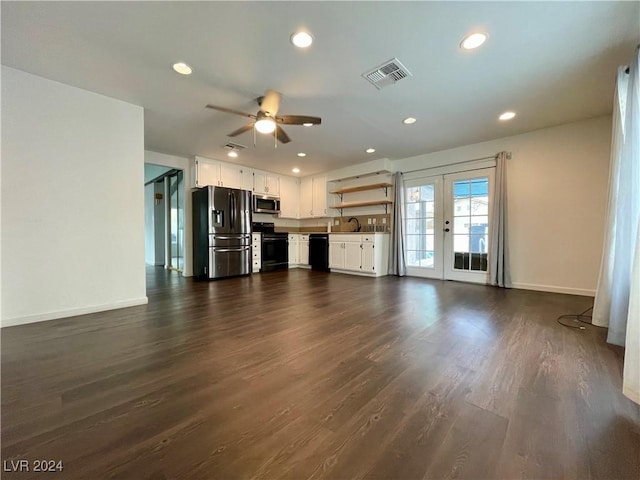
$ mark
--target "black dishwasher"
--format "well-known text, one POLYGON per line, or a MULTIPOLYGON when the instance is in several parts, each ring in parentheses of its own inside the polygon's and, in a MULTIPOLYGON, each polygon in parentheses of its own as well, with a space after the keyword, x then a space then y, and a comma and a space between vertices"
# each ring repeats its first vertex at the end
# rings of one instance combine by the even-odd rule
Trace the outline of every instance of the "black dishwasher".
POLYGON ((309 234, 309 260, 312 270, 329 271, 329 235, 325 233, 309 234))

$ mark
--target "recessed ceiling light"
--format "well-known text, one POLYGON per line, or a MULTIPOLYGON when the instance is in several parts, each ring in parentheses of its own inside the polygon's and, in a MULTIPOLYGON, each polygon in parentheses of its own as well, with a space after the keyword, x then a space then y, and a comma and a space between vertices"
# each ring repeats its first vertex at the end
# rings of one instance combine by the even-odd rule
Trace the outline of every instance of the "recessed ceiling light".
POLYGON ((376 150, 373 148, 368 148, 366 151, 366 153, 374 153, 376 150))
POLYGON ((295 166, 292 170, 293 173, 300 173, 300 169, 296 167, 295 166))
POLYGON ((190 75, 192 72, 192 68, 187 64, 183 62, 176 62, 178 63, 174 63, 172 67, 173 67, 174 71, 183 75, 190 75))
POLYGON ((229 157, 236 158, 238 157, 238 153, 234 150, 232 150, 227 153, 227 154, 229 157))
POLYGON ((499 120, 504 121, 506 121, 512 119, 516 116, 516 113, 511 111, 508 111, 503 113, 499 116, 499 120))
POLYGON ((303 123, 302 125, 305 127, 309 127, 313 126, 313 123, 303 123))
POLYGON ((412 117, 408 117, 403 120, 403 123, 408 125, 411 124, 415 123, 417 120, 416 118, 412 117))
POLYGON ((306 155, 306 153, 302 152, 297 153, 297 156, 300 157, 305 157, 306 155))
POLYGON ((313 38, 308 32, 304 31, 299 31, 292 34, 291 38, 291 42, 297 47, 302 48, 306 48, 310 46, 313 42, 313 38))
POLYGON ((474 49, 480 46, 485 42, 487 38, 487 34, 483 33, 472 33, 464 38, 460 45, 464 49, 471 50, 469 49, 474 49))

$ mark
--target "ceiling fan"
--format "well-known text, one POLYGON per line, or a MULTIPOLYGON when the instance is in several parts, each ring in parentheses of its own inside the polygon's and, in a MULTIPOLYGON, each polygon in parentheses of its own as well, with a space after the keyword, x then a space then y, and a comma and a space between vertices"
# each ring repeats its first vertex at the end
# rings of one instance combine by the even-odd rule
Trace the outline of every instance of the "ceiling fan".
POLYGON ((280 125, 298 125, 311 126, 321 124, 321 117, 297 115, 277 115, 281 98, 281 94, 273 90, 267 90, 264 96, 258 97, 256 100, 260 108, 255 115, 224 107, 208 104, 207 108, 251 118, 253 121, 227 135, 233 138, 254 128, 254 145, 255 143, 255 131, 266 134, 273 134, 276 139, 276 146, 278 141, 285 144, 291 141, 288 135, 280 125))

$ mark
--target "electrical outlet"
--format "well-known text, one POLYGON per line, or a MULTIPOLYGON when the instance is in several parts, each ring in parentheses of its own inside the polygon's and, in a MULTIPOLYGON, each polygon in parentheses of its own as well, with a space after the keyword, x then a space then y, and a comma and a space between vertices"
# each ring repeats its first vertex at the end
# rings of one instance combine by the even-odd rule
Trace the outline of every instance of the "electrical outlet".
POLYGON ((368 225, 371 225, 372 223, 372 219, 370 218, 366 219, 368 220, 368 225))
POLYGON ((387 221, 386 217, 382 219, 382 223, 385 224, 387 223, 387 221))
POLYGON ((340 223, 340 221, 339 220, 335 220, 335 225, 339 225, 340 223))

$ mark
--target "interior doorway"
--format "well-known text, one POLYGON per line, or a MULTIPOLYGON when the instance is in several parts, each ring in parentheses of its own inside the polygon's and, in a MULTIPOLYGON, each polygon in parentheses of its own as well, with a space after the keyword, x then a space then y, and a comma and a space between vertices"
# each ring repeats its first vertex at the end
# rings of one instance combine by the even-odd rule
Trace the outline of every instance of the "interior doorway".
POLYGON ((185 218, 184 185, 184 172, 180 169, 149 164, 145 164, 145 263, 183 272, 185 265, 185 218))

